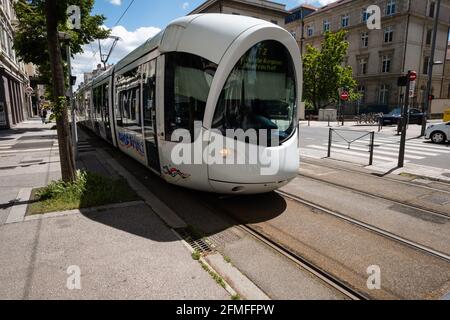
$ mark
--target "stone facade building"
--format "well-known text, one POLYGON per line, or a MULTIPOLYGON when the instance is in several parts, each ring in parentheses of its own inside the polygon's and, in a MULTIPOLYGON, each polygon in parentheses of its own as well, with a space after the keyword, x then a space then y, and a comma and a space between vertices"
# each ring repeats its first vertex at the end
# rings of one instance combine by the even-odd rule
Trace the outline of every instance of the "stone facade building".
POLYGON ((23 121, 33 115, 31 102, 31 98, 25 94, 25 89, 29 84, 29 76, 26 72, 31 70, 22 63, 18 59, 13 48, 13 43, 15 16, 13 5, 14 1, 10 0, 0 0, 0 129, 9 128, 23 121))
MULTIPOLYGON (((422 107, 425 97, 427 79, 427 65, 430 58, 433 26, 436 13, 436 0, 340 0, 318 9, 304 16, 302 20, 298 20, 286 24, 286 28, 295 34, 297 41, 301 44, 301 33, 298 29, 298 25, 304 25, 303 33, 305 45, 311 45, 319 48, 324 34, 328 30, 334 32, 343 29, 348 30, 347 39, 350 45, 345 63, 353 67, 354 76, 358 83, 358 88, 363 97, 359 102, 359 106, 369 106, 376 110, 396 107, 400 104, 405 91, 397 86, 397 79, 409 70, 415 70, 418 74, 416 90, 412 103, 415 107, 422 107), (367 6, 376 4, 381 8, 381 29, 375 30, 369 30, 367 23, 368 16, 366 12, 367 6)), ((442 0, 438 28, 435 61, 445 61, 449 34, 450 20, 450 0, 442 0)), ((444 65, 434 65, 432 93, 437 99, 446 94, 445 82, 444 65)))
POLYGON ((219 13, 228 14, 243 15, 266 20, 284 27, 287 13, 285 4, 264 0, 208 0, 188 14, 209 13, 219 13))

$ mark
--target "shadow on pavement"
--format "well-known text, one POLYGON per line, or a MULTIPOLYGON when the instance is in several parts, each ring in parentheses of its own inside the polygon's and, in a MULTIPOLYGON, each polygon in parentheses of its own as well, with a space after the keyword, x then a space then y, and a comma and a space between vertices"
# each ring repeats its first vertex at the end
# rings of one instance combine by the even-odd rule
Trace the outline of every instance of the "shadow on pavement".
MULTIPOLYGON (((83 129, 89 143, 97 148, 102 148, 113 158, 125 168, 157 197, 173 210, 176 214, 190 226, 207 236, 213 235, 237 225, 244 224, 255 224, 271 220, 283 214, 287 207, 286 201, 280 196, 274 192, 260 195, 240 196, 225 196, 186 189, 169 184, 133 159, 110 146, 85 129, 83 129)), ((92 220, 126 232, 153 239, 155 235, 151 230, 154 224, 151 215, 132 209, 121 213, 105 214, 94 214, 86 213, 85 216, 92 220)), ((177 240, 171 237, 168 239, 154 239, 158 241, 177 240)))

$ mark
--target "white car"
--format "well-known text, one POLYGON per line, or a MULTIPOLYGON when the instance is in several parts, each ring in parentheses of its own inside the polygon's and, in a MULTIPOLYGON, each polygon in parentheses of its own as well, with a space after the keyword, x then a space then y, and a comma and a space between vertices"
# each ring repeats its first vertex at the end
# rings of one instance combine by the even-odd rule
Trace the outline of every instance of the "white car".
POLYGON ((426 139, 430 139, 435 143, 443 143, 450 139, 450 122, 446 122, 448 123, 443 123, 432 125, 427 128, 425 137, 426 139))

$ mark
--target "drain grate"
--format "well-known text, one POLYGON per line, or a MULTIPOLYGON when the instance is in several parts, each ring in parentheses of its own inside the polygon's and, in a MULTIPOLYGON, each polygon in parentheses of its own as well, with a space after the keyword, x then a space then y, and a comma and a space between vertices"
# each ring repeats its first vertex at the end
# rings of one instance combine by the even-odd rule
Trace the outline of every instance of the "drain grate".
POLYGON ((213 252, 213 249, 211 245, 207 239, 198 237, 197 235, 193 234, 193 232, 187 228, 182 228, 184 229, 177 229, 175 230, 182 238, 185 241, 195 250, 201 253, 202 254, 207 254, 213 252))

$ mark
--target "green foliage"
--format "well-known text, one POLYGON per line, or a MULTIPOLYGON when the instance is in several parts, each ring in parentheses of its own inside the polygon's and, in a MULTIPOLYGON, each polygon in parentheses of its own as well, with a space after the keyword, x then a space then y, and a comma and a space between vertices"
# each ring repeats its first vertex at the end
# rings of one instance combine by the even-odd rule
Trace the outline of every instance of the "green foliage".
POLYGON ((198 251, 194 251, 191 256, 192 256, 192 259, 197 261, 200 260, 201 256, 201 253, 198 251))
POLYGON ((98 206, 114 203, 119 203, 131 201, 139 199, 135 192, 130 188, 124 179, 114 179, 88 172, 78 170, 75 182, 54 181, 44 188, 38 190, 35 195, 35 202, 31 205, 29 210, 31 214, 37 214, 49 212, 83 208, 98 206))
POLYGON ((360 96, 356 90, 357 84, 353 77, 353 69, 349 66, 344 66, 344 59, 347 53, 349 43, 345 41, 346 31, 341 30, 336 33, 326 32, 325 38, 322 42, 320 50, 312 46, 308 45, 306 49, 306 53, 303 58, 304 70, 304 100, 316 111, 320 108, 338 101, 338 92, 339 88, 348 87, 350 95, 350 101, 356 101, 360 96))
MULTIPOLYGON (((19 58, 26 63, 32 63, 38 66, 42 81, 47 84, 51 84, 51 73, 46 34, 47 36, 45 10, 45 0, 18 0, 14 5, 18 22, 15 32, 14 47, 19 58)), ((87 44, 97 39, 103 39, 109 37, 110 31, 102 28, 105 18, 103 15, 90 15, 94 5, 94 0, 57 0, 58 14, 57 18, 59 31, 68 33, 71 37, 70 44, 72 55, 78 54, 83 52, 83 45, 87 44), (81 13, 81 30, 70 30, 67 25, 67 8, 71 5, 76 5, 80 7, 81 13)), ((63 43, 61 43, 62 56, 67 61, 63 43)), ((51 91, 51 86, 46 87, 51 91)))

